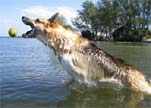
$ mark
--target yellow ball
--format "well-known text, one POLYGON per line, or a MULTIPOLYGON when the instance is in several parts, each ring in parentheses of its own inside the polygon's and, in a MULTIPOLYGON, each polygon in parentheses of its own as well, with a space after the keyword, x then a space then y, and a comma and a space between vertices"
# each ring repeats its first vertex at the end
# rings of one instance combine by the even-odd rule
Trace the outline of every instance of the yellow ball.
POLYGON ((10 28, 8 32, 9 36, 14 37, 18 36, 17 35, 17 30, 14 28, 10 28))

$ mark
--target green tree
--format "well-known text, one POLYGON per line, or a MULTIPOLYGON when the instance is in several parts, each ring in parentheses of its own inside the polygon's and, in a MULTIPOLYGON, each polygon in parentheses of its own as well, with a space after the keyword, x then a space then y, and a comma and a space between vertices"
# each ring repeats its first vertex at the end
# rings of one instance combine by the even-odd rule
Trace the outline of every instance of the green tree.
MULTIPOLYGON (((141 41, 146 34, 147 34, 148 30, 150 14, 149 14, 151 11, 150 12, 151 6, 151 5, 147 5, 150 4, 150 0, 118 0, 120 10, 122 14, 121 18, 122 20, 121 19, 121 24, 124 24, 120 26, 125 29, 121 30, 116 30, 115 32, 119 31, 118 32, 118 34, 116 33, 118 35, 120 36, 117 36, 116 36, 117 38, 118 40, 129 41, 141 41), (123 38, 121 38, 121 36, 119 35, 122 35, 123 38), (119 37, 119 39, 118 38, 119 37)), ((120 27, 119 29, 121 29, 120 27)), ((115 35, 115 33, 113 34, 115 35)))
POLYGON ((119 14, 118 10, 117 6, 118 7, 117 1, 115 0, 113 0, 111 3, 111 0, 100 0, 97 4, 98 13, 100 28, 101 33, 103 32, 107 38, 108 35, 110 38, 113 31, 116 26, 117 20, 117 15, 119 14))
POLYGON ((58 20, 58 22, 62 25, 67 25, 67 21, 65 17, 63 15, 59 15, 58 20))
POLYGON ((99 0, 95 5, 92 1, 88 0, 82 3, 82 10, 78 10, 79 15, 73 22, 73 23, 78 29, 85 30, 90 30, 96 37, 99 33, 99 35, 103 35, 103 37, 108 37, 118 41, 141 41, 144 37, 149 31, 149 27, 151 24, 151 0, 99 0))
POLYGON ((74 29, 73 28, 72 26, 68 24, 66 19, 63 15, 59 15, 58 20, 58 22, 66 28, 74 29))
POLYGON ((79 16, 75 19, 72 21, 74 25, 78 28, 82 30, 83 29, 91 30, 95 36, 96 35, 98 34, 98 24, 97 13, 97 9, 95 5, 92 1, 88 0, 84 2, 83 2, 82 6, 83 8, 82 10, 78 10, 79 16))

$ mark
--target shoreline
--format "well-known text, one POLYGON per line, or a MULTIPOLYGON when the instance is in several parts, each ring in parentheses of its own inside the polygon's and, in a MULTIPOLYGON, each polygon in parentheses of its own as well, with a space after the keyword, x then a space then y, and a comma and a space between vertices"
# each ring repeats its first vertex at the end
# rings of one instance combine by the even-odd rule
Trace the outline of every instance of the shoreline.
MULTIPOLYGON (((121 43, 151 43, 150 39, 149 41, 142 41, 138 42, 128 41, 113 41, 109 40, 111 41, 107 40, 109 41, 105 40, 89 40, 94 42, 98 41, 99 42, 108 42, 121 43)), ((0 36, 0 38, 14 38, 12 39, 19 38, 23 38, 20 36, 14 37, 4 36, 0 36)))
POLYGON ((102 40, 104 41, 96 40, 91 40, 95 42, 97 41, 100 42, 108 42, 121 43, 151 43, 151 41, 142 41, 138 42, 130 41, 106 41, 102 40))

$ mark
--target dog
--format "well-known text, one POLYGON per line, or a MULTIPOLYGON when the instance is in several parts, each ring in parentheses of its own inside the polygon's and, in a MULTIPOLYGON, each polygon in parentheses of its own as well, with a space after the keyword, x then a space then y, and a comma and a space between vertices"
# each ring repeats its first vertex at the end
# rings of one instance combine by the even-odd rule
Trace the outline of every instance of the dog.
POLYGON ((115 79, 114 80, 123 84, 137 91, 140 91, 146 93, 151 94, 151 84, 150 82, 139 70, 132 66, 126 63, 122 60, 114 57, 109 54, 101 49, 97 48, 91 41, 87 39, 82 37, 80 34, 76 33, 69 29, 65 28, 60 24, 59 24, 57 20, 59 13, 55 13, 50 19, 45 19, 39 18, 35 20, 28 18, 24 16, 23 15, 22 20, 25 25, 28 25, 33 29, 29 31, 22 35, 23 38, 36 38, 42 42, 42 43, 50 48, 52 48, 55 53, 57 56, 59 61, 62 65, 69 75, 71 75, 74 80, 91 86, 96 85, 104 81, 111 80, 115 79))

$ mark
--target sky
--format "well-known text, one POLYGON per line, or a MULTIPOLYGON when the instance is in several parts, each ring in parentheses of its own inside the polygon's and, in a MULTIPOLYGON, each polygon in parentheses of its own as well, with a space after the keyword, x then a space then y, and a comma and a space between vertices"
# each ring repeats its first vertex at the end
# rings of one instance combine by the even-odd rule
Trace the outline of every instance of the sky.
MULTIPOLYGON (((30 29, 29 28, 29 27, 23 24, 21 20, 22 15, 23 16, 26 16, 30 18, 36 19, 37 18, 49 18, 56 12, 58 12, 66 18, 68 23, 70 24, 72 19, 78 15, 77 10, 81 10, 82 8, 82 3, 86 0, 0 0, 0 35, 1 37, 8 36, 8 32, 9 28, 16 28, 18 32, 18 35, 20 35, 30 29)), ((90 0, 95 3, 99 0, 90 0)))

